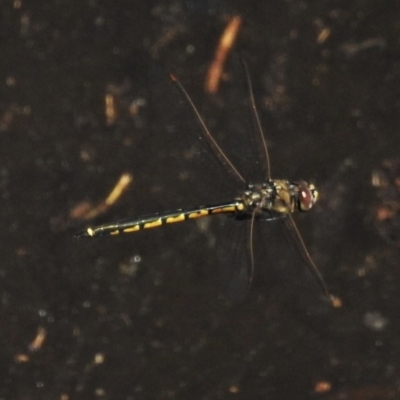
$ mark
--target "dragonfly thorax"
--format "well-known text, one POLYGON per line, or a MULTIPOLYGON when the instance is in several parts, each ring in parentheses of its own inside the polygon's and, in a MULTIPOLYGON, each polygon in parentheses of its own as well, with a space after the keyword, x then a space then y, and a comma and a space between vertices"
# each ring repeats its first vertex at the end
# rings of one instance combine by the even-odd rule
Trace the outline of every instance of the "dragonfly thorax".
POLYGON ((246 189, 240 198, 243 202, 245 207, 245 212, 254 214, 259 217, 265 213, 273 213, 284 215, 292 213, 296 210, 303 211, 309 211, 318 199, 318 193, 314 185, 302 181, 296 182, 290 182, 286 180, 272 180, 272 179, 262 183, 248 184, 246 189))

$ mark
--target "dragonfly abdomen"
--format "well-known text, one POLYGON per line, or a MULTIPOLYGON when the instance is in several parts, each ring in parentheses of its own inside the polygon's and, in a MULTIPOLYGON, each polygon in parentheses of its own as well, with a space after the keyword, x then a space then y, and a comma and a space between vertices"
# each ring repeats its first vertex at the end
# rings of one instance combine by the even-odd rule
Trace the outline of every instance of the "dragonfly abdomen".
POLYGON ((235 200, 231 202, 208 206, 201 206, 188 209, 179 209, 162 213, 158 213, 131 219, 124 220, 110 224, 106 224, 88 228, 76 235, 78 238, 85 237, 111 236, 128 233, 133 233, 145 229, 155 228, 167 224, 182 222, 191 219, 201 218, 211 215, 222 213, 227 213, 236 214, 244 211, 245 207, 244 203, 240 200, 235 200))

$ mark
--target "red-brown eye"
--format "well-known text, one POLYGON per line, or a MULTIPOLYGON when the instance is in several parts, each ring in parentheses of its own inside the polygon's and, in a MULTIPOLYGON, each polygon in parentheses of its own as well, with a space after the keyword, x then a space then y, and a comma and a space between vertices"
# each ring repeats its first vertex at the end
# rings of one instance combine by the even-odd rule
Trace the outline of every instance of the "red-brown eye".
POLYGON ((307 211, 311 209, 315 202, 317 198, 317 193, 313 185, 309 185, 305 182, 301 182, 299 185, 299 209, 302 211, 307 211))

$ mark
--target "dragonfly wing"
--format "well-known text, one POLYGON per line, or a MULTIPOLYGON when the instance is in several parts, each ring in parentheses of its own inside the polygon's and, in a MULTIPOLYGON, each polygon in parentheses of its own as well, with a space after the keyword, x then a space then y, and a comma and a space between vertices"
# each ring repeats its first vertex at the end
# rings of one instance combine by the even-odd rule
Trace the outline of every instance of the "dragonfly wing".
POLYGON ((318 303, 318 299, 326 299, 325 293, 317 276, 310 262, 306 256, 292 224, 292 220, 287 217, 266 221, 259 221, 255 225, 254 245, 257 258, 262 266, 256 264, 256 267, 260 274, 263 284, 267 285, 274 293, 279 287, 279 296, 284 296, 290 303, 305 303, 314 304, 318 303))
MULTIPOLYGON (((132 74, 131 93, 123 100, 128 104, 136 102, 140 99, 142 105, 139 110, 137 128, 132 131, 132 153, 131 162, 136 188, 144 202, 137 207, 145 214, 165 210, 182 208, 227 201, 235 197, 242 188, 229 174, 210 148, 198 118, 185 97, 163 68, 150 61, 143 60, 144 67, 132 74)), ((198 108, 204 99, 204 93, 200 97, 197 90, 193 90, 193 100, 198 108)), ((192 96, 192 85, 186 88, 192 96)))
POLYGON ((245 178, 246 182, 259 182, 265 180, 267 176, 267 166, 260 135, 251 104, 249 89, 246 77, 246 72, 239 54, 233 53, 229 59, 225 67, 225 74, 228 78, 220 86, 219 93, 209 98, 210 107, 207 111, 207 114, 218 129, 213 129, 220 146, 235 166, 245 178))
POLYGON ((215 216, 208 219, 207 236, 207 249, 212 258, 211 262, 215 265, 216 276, 223 295, 229 302, 236 303, 243 299, 250 289, 253 267, 249 251, 249 239, 250 220, 238 220, 233 216, 215 216))

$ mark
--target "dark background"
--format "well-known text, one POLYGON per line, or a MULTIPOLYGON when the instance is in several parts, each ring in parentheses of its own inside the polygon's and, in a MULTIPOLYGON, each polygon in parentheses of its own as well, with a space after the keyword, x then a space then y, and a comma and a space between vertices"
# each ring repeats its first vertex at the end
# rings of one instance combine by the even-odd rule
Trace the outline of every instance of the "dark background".
MULTIPOLYGON (((389 219, 383 231, 376 220, 376 210, 382 197, 371 184, 371 176, 385 160, 397 158, 399 151, 399 87, 400 27, 397 1, 271 1, 223 2, 213 1, 164 1, 43 1, 35 5, 16 1, 2 4, 0 27, 0 167, 1 221, 0 282, 1 288, 0 399, 226 399, 377 399, 400 398, 399 326, 400 274, 396 225, 389 219), (169 140, 162 120, 154 117, 145 103, 137 113, 129 113, 129 105, 158 88, 169 96, 169 82, 160 75, 146 74, 152 64, 177 74, 209 120, 213 131, 228 129, 241 110, 241 97, 223 88, 215 97, 204 93, 204 78, 224 29, 231 15, 240 15, 244 21, 235 45, 249 65, 256 96, 271 151, 274 177, 311 179, 320 186, 321 199, 312 212, 299 218, 300 229, 331 290, 343 299, 343 307, 330 311, 318 297, 307 299, 307 289, 293 294, 289 286, 256 284, 242 302, 228 305, 221 301, 218 286, 209 275, 216 264, 195 224, 184 224, 116 239, 76 241, 73 234, 93 222, 71 219, 70 212, 83 201, 102 201, 123 172, 131 172, 135 182, 121 200, 95 222, 166 209, 164 205, 183 207, 207 201, 214 193, 199 186, 201 194, 181 192, 175 166, 158 160, 182 142, 169 140), (107 124, 104 112, 104 95, 111 91, 116 94, 118 114, 115 123, 107 124), (44 331, 45 341, 35 349, 34 338, 44 331), (329 29, 328 39, 317 41, 322 29, 329 29)), ((165 117, 190 126, 190 111, 182 111, 178 93, 176 102, 165 98, 165 117)), ((396 185, 390 191, 396 209, 396 185)), ((230 87, 242 87, 238 79, 230 87)))

